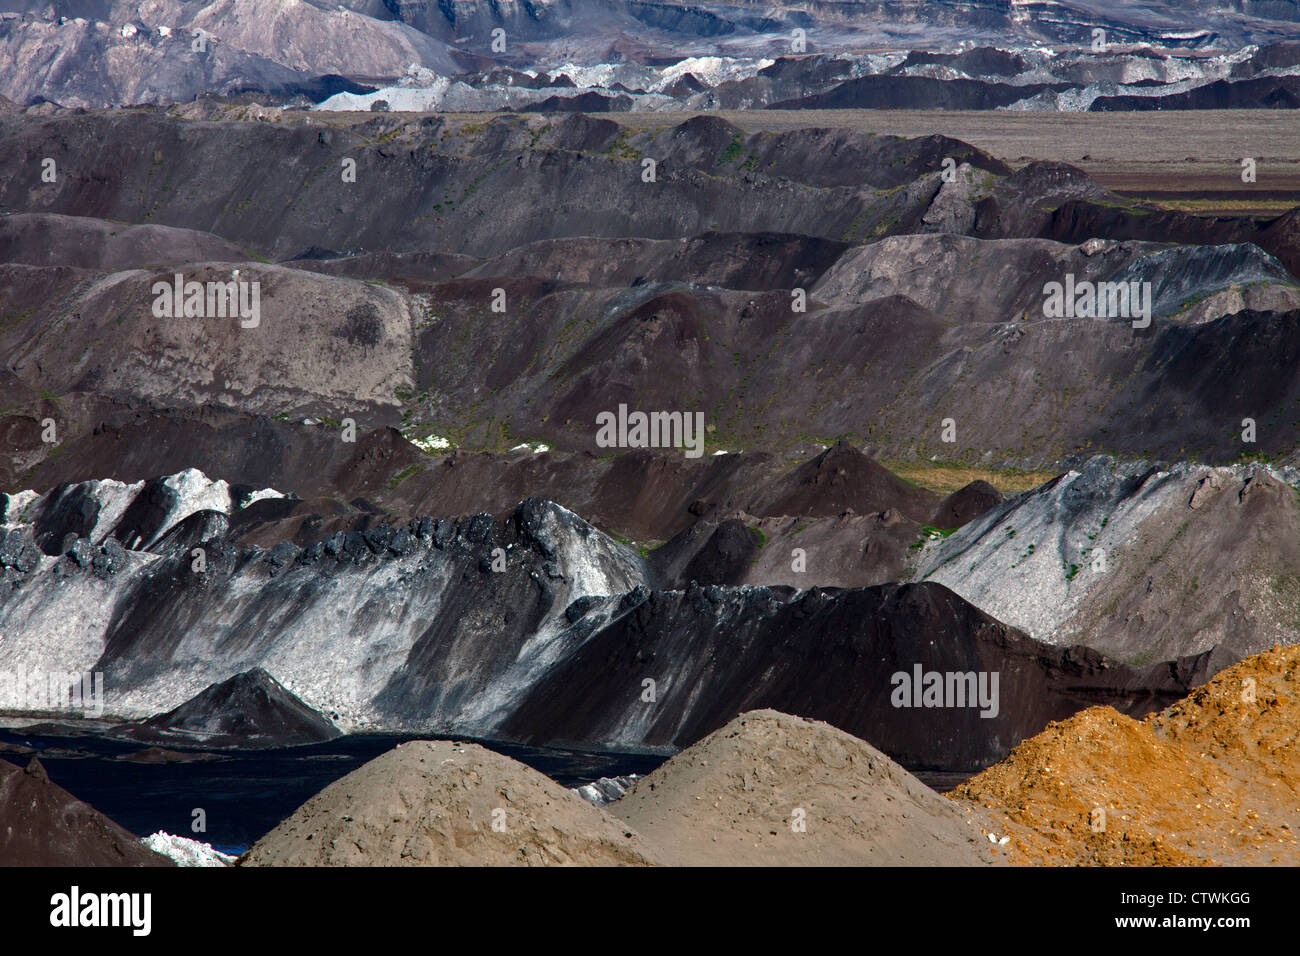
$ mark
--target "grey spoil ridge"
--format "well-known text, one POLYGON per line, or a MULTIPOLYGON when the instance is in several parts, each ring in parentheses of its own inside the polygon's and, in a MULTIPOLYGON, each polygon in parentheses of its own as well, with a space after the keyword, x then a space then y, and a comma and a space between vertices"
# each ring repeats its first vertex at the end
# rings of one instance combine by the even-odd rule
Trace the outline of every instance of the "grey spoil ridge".
MULTIPOLYGON (((1281 534, 1281 528, 1261 528, 1242 507, 1253 489, 1269 479, 1300 492, 1300 469, 1254 463, 1219 467, 1187 462, 1161 468, 1142 462, 1119 463, 1103 454, 1041 486, 1008 499, 944 539, 927 541, 914 560, 913 579, 940 582, 985 611, 1049 644, 1084 643, 1124 659, 1143 657, 1143 626, 1100 620, 1099 606, 1140 584, 1144 574, 1132 562, 1151 560, 1150 548, 1159 552, 1147 588, 1159 579, 1159 562, 1187 528, 1187 540, 1214 540, 1214 535, 1247 539, 1251 530, 1281 534), (1210 508, 1216 498, 1234 506, 1226 511, 1210 508), (1116 632, 1113 636, 1096 633, 1106 627, 1116 632)), ((1246 614, 1255 616, 1256 633, 1229 642, 1227 632, 1199 631, 1175 650, 1179 654, 1197 654, 1224 644, 1223 657, 1234 659, 1267 647, 1275 640, 1293 642, 1296 636, 1256 601, 1244 601, 1246 614)), ((1235 587, 1236 562, 1225 559, 1219 568, 1212 553, 1200 564, 1186 566, 1187 575, 1221 575, 1205 582, 1201 602, 1211 604, 1235 587)), ((1296 496, 1288 493, 1270 506, 1278 521, 1288 520, 1296 510, 1296 496)), ((1283 550, 1278 556, 1254 555, 1261 562, 1274 564, 1279 575, 1287 574, 1290 558, 1283 550)))

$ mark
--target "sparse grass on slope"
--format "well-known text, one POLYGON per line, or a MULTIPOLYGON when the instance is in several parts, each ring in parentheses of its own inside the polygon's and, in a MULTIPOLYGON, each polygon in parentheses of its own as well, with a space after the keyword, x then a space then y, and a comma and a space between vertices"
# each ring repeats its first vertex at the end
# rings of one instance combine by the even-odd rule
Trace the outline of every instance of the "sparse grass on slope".
POLYGON ((914 484, 945 495, 954 492, 976 480, 986 481, 1005 495, 1035 488, 1056 477, 1057 471, 1024 471, 1016 469, 989 469, 959 465, 918 461, 882 460, 882 464, 895 474, 914 484))

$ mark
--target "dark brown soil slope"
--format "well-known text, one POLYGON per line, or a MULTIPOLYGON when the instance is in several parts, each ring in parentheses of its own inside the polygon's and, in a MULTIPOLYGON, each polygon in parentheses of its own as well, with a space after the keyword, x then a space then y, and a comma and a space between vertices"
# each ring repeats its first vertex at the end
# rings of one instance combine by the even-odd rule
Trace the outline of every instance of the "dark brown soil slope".
POLYGON ((38 759, 33 758, 24 770, 0 758, 0 866, 52 866, 75 867, 104 866, 173 866, 171 860, 144 847, 138 838, 50 781, 38 759))

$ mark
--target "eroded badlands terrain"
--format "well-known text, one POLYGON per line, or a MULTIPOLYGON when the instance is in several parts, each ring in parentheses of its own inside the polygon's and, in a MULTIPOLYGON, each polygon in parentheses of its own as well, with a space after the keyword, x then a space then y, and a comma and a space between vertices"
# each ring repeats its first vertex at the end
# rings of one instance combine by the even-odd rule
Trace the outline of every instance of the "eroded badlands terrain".
MULTIPOLYGON (((1256 819, 1224 810, 1211 837, 1145 816, 1140 837, 1085 826, 1008 769, 1046 761, 1088 779, 1087 800, 1106 807, 1105 753, 1171 751, 1124 767, 1192 774, 1205 793, 1228 793, 1197 760, 1193 708, 1260 684, 1249 720, 1270 720, 1291 674, 1300 596, 1300 361, 1300 210, 1275 188, 1270 212, 1231 209, 1250 184, 1228 169, 1217 216, 1112 185, 1078 165, 992 151, 940 134, 906 137, 816 121, 758 130, 711 115, 623 122, 581 112, 337 113, 206 97, 180 105, 107 110, 13 105, 0 121, 0 383, 0 705, 8 748, 22 759, 84 732, 162 763, 392 734, 402 745, 334 782, 252 847, 245 863, 931 864, 1294 861, 1287 817, 1269 818, 1260 845, 1216 839, 1256 819), (491 746, 670 758, 652 774, 595 781, 579 795, 491 746), (491 823, 504 791, 528 839, 502 843, 491 823), (979 774, 945 798, 913 776, 979 774), (393 822, 393 799, 430 812, 393 822), (1052 755, 1073 734, 1068 766, 1052 755), (654 441, 636 422, 655 414, 654 441)), ((0 780, 0 810, 27 804, 77 816, 76 836, 107 862, 141 862, 129 835, 63 790, 50 752, 0 780)), ((1263 786, 1277 808, 1296 787, 1278 744, 1243 755, 1219 736, 1243 805, 1263 786)), ((14 861, 62 861, 29 827, 0 846, 14 861)), ((221 863, 162 834, 150 847, 221 863)), ((827 101, 873 87, 851 79, 827 101)))

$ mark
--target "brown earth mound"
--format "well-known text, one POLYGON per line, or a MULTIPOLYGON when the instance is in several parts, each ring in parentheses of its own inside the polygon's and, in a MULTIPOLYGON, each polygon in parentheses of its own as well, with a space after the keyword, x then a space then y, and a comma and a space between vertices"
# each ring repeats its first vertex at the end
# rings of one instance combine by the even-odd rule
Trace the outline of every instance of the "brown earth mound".
POLYGON ((836 444, 815 458, 801 465, 787 476, 774 482, 766 491, 767 500, 750 509, 755 514, 766 516, 804 515, 818 517, 839 514, 849 509, 859 514, 879 512, 894 506, 916 520, 926 520, 935 509, 938 497, 932 492, 910 485, 841 438, 836 444))
POLYGON ((622 823, 526 765, 473 744, 421 741, 406 743, 369 762, 321 791, 252 847, 242 860, 243 865, 269 866, 572 865, 648 865, 659 861, 640 838, 622 823))
POLYGON ((959 528, 1002 502, 1002 495, 994 486, 983 480, 975 480, 945 498, 940 502, 930 523, 937 528, 946 529, 959 528))
POLYGON ((1106 707, 1091 707, 1021 743, 1008 757, 955 789, 949 796, 983 806, 1004 818, 1012 862, 1033 865, 1245 865, 1300 863, 1300 756, 1294 747, 1300 730, 1300 647, 1276 647, 1229 667, 1182 700, 1139 723, 1106 707))
POLYGON ((902 580, 909 549, 921 538, 921 525, 892 507, 873 514, 843 514, 819 518, 793 517, 759 517, 736 511, 719 523, 703 518, 646 556, 659 588, 685 588, 692 580, 702 585, 750 585, 807 587, 810 580, 823 587, 868 587, 902 580))
POLYGON ((1001 853, 987 840, 982 811, 949 803, 872 746, 827 724, 767 710, 749 711, 668 761, 607 808, 660 848, 673 864, 694 865, 983 865, 995 862, 1001 853))
POLYGON ((169 859, 144 847, 136 836, 51 782, 39 760, 34 757, 24 770, 5 760, 0 760, 0 866, 172 866, 169 859))
POLYGON ((16 213, 0 218, 0 261, 41 266, 63 266, 110 271, 147 267, 152 264, 207 262, 241 262, 249 258, 240 248, 212 234, 196 230, 156 225, 125 225, 95 218, 36 213, 16 213))

